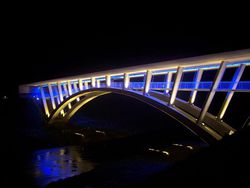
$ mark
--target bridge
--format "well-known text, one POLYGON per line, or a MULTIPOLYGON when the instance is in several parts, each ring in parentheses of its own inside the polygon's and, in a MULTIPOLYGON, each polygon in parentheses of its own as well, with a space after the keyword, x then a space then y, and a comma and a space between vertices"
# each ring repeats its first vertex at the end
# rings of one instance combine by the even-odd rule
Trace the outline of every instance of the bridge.
POLYGON ((181 59, 160 62, 156 63, 111 70, 67 77, 27 84, 19 86, 19 94, 28 94, 37 99, 42 101, 45 115, 49 124, 69 121, 72 116, 84 105, 97 97, 113 93, 135 98, 156 108, 180 122, 184 126, 208 142, 219 140, 224 136, 233 134, 237 130, 222 120, 233 97, 235 92, 250 92, 250 80, 241 81, 241 77, 248 66, 250 66, 250 49, 242 50, 181 59), (221 106, 218 114, 210 114, 208 110, 212 102, 216 92, 225 92, 226 96, 221 106), (206 99, 201 107, 196 106, 197 93, 202 91, 209 93, 206 99), (226 81, 223 80, 224 73, 230 69, 235 70, 231 79, 226 81), (189 100, 180 99, 177 94, 182 91, 189 92, 189 100), (202 80, 203 74, 209 72, 216 72, 211 80, 202 80))

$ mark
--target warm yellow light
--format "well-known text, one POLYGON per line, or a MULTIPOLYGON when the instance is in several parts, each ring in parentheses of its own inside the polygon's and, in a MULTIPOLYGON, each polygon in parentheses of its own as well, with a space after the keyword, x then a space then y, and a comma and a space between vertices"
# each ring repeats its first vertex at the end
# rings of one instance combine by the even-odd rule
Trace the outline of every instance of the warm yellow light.
POLYGON ((195 100, 197 92, 196 90, 192 92, 194 93, 193 94, 191 98, 190 103, 193 104, 195 100))
POLYGON ((191 150, 193 150, 193 147, 191 146, 185 146, 191 150))
POLYGON ((169 152, 165 151, 163 151, 161 152, 167 155, 170 155, 169 152))
POLYGON ((129 83, 130 79, 129 80, 129 75, 130 74, 126 73, 124 75, 124 87, 127 89, 129 87, 129 83))
POLYGON ((96 81, 95 77, 92 77, 91 79, 91 83, 92 87, 96 87, 96 81))
POLYGON ((63 117, 65 116, 64 110, 60 110, 62 111, 60 112, 63 117))
POLYGON ((106 83, 107 87, 110 87, 111 85, 111 77, 112 76, 108 75, 106 77, 106 83))

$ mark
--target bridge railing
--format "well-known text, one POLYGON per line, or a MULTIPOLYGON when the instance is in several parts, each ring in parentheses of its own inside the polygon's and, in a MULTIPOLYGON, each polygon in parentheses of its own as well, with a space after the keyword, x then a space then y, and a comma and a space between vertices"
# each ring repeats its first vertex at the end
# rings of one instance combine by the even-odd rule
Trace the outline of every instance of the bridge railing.
MULTIPOLYGON (((217 88, 218 91, 222 90, 225 91, 230 91, 235 83, 237 86, 236 90, 242 90, 242 91, 246 90, 250 90, 250 81, 243 81, 237 82, 227 81, 224 81, 220 82, 217 88)), ((178 89, 183 89, 192 90, 196 89, 195 87, 198 83, 198 87, 197 90, 207 90, 211 89, 213 82, 211 81, 205 81, 203 82, 197 82, 199 83, 193 82, 180 82, 178 89)), ((165 89, 169 89, 171 90, 173 88, 174 82, 170 82, 169 86, 171 87, 167 88, 165 87, 168 85, 167 82, 151 82, 150 85, 150 89, 159 89, 163 90, 165 89)), ((132 89, 143 89, 145 84, 145 82, 130 82, 129 88, 132 89)), ((111 87, 116 88, 123 88, 123 82, 116 82, 111 84, 111 87)), ((106 87, 105 83, 104 85, 103 83, 102 87, 106 87)))
MULTIPOLYGON (((190 91, 194 90, 210 90, 212 86, 213 82, 209 81, 207 82, 200 82, 198 83, 198 88, 196 89, 195 87, 197 84, 196 82, 180 82, 178 90, 186 90, 190 91)), ((151 82, 150 87, 151 90, 163 90, 167 89, 172 90, 174 83, 174 82, 169 83, 170 88, 166 88, 167 84, 167 82, 151 82)), ((217 88, 217 91, 223 91, 227 92, 232 90, 232 87, 235 83, 236 82, 224 81, 220 82, 217 88)), ((250 91, 250 81, 241 81, 237 83, 236 93, 237 91, 250 91)), ((129 89, 142 90, 144 89, 145 82, 130 82, 129 89)), ((110 87, 112 88, 123 89, 125 83, 121 82, 113 82, 110 87)), ((58 96, 59 94, 58 90, 54 87, 53 88, 53 96, 58 96)), ((44 93, 46 98, 50 97, 49 91, 46 90, 44 93)), ((103 83, 98 86, 101 88, 105 88, 108 86, 104 83, 103 83)), ((75 93, 79 92, 79 89, 72 89, 72 93, 75 93)), ((65 96, 67 95, 67 91, 63 90, 62 91, 62 95, 65 96)), ((39 93, 41 92, 37 91, 35 92, 39 93)))

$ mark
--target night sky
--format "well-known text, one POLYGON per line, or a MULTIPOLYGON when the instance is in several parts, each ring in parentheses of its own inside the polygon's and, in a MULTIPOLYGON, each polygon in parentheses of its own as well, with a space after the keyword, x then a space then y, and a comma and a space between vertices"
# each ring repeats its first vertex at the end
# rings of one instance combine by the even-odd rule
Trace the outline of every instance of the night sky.
POLYGON ((3 56, 2 62, 3 66, 1 78, 5 80, 12 80, 13 85, 11 86, 6 82, 4 83, 7 90, 1 91, 1 95, 5 94, 16 93, 18 84, 28 83, 43 80, 86 73, 122 67, 149 63, 153 63, 158 61, 174 59, 214 53, 226 51, 250 48, 249 35, 245 24, 241 23, 236 20, 228 22, 221 20, 202 22, 174 21, 170 22, 166 20, 166 22, 159 21, 155 22, 151 20, 142 22, 135 23, 118 21, 102 21, 97 22, 90 19, 89 22, 82 22, 81 27, 67 26, 69 25, 56 26, 51 23, 44 28, 36 24, 32 25, 29 23, 18 23, 17 28, 21 29, 16 34, 14 30, 9 31, 11 36, 3 43, 3 56), (10 74, 4 75, 5 72, 10 72, 10 74))

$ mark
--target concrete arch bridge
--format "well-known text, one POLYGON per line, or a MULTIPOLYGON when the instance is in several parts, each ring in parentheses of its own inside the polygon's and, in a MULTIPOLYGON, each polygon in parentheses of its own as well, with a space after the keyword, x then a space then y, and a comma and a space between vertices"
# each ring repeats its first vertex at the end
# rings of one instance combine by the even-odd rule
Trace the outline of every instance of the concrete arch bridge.
POLYGON ((41 101, 49 124, 69 121, 72 116, 83 106, 90 101, 100 96, 115 93, 135 98, 148 104, 156 108, 180 122, 193 132, 209 142, 220 139, 224 136, 233 134, 236 130, 231 126, 222 120, 233 97, 234 93, 239 92, 245 92, 250 93, 250 80, 241 80, 242 76, 250 64, 250 49, 245 50, 235 51, 189 58, 160 62, 156 63, 98 72, 93 73, 37 82, 19 86, 19 90, 20 94, 29 94, 41 101), (220 109, 218 114, 210 114, 208 110, 217 92, 225 92, 226 96, 221 104, 220 109), (195 105, 197 93, 204 90, 208 95, 201 108, 195 105), (203 73, 214 70, 215 74, 212 80, 204 80, 203 73), (231 68, 235 70, 230 80, 224 81, 224 73, 231 68), (185 100, 178 98, 177 93, 186 90, 189 94, 189 99, 185 100), (187 82, 184 77, 189 77, 187 82))

